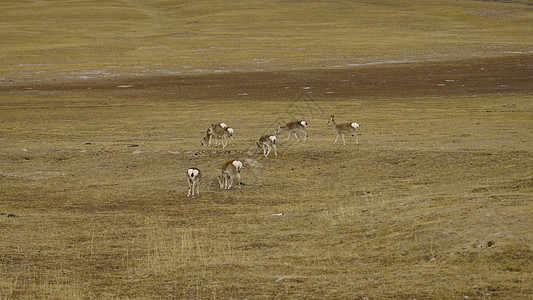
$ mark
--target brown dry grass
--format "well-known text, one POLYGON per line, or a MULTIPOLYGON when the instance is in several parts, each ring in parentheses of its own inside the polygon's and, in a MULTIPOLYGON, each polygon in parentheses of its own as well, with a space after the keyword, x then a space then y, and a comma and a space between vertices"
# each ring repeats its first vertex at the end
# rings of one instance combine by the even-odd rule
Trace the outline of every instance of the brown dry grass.
POLYGON ((533 111, 530 55, 476 59, 465 58, 531 50, 529 5, 462 1, 408 2, 379 1, 311 3, 296 1, 279 6, 246 1, 246 5, 221 7, 212 1, 183 5, 167 1, 142 2, 70 1, 60 11, 44 1, 2 3, 2 39, 9 46, 0 55, 2 79, 0 94, 0 299, 199 298, 454 298, 532 298, 532 279, 533 111), (285 142, 286 135, 280 136, 280 159, 264 158, 252 152, 255 139, 291 118, 304 118, 310 123, 308 143, 285 142), (257 160, 262 167, 244 166, 242 188, 222 192, 213 181, 223 163, 232 158, 257 160), (354 62, 349 49, 359 50, 361 62, 430 58, 465 59, 456 61, 344 69, 284 71, 291 68, 306 69, 354 62), (235 145, 224 150, 200 147, 200 138, 210 123, 224 121, 236 129, 235 145), (362 126, 359 147, 332 145, 335 135, 326 124, 331 113, 340 121, 356 121, 362 126), (161 69, 189 73, 188 69, 256 69, 255 55, 268 60, 261 68, 282 70, 277 72, 182 76, 152 76, 161 69), (205 171, 201 198, 187 199, 185 170, 194 165, 205 171), (198 56, 194 49, 215 45, 209 56, 198 56), (134 74, 136 64, 142 64, 147 77, 134 74), (115 70, 121 77, 107 77, 101 71, 115 70), (352 15, 365 16, 374 26, 362 26, 365 20, 352 15), (395 39, 386 34, 393 29, 399 32, 395 39), (275 32, 283 38, 268 37, 275 32))
POLYGON ((5 1, 0 4, 2 50, 0 54, 0 72, 5 74, 5 81, 13 80, 17 82, 35 79, 39 82, 60 78, 69 80, 118 75, 175 74, 239 71, 333 68, 390 61, 421 61, 492 56, 518 52, 531 52, 533 43, 532 6, 522 3, 500 3, 488 1, 453 1, 449 0, 429 1, 386 0, 374 1, 267 1, 251 0, 222 3, 215 1, 202 1, 195 3, 156 0, 144 1, 106 1, 98 0, 86 1, 72 0, 59 2, 38 0, 34 1, 5 1))

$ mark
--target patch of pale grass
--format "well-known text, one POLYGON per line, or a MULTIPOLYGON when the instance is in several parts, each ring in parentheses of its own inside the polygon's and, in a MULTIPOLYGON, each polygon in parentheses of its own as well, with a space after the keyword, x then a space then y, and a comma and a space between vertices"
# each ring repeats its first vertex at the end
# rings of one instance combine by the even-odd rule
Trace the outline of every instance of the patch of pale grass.
POLYGON ((78 80, 96 76, 197 73, 247 70, 298 69, 334 67, 373 63, 458 58, 466 58, 513 52, 530 52, 532 31, 530 24, 532 11, 526 4, 479 1, 400 1, 296 2, 235 1, 222 6, 216 1, 179 5, 166 1, 150 1, 142 5, 135 1, 122 1, 119 6, 114 3, 77 1, 65 1, 60 8, 43 1, 2 3, 3 30, 0 34, 5 49, 0 56, 0 71, 10 74, 15 72, 47 81, 46 75, 78 80))
POLYGON ((188 228, 156 228, 155 225, 152 232, 146 242, 149 250, 137 271, 143 274, 165 274, 179 270, 183 270, 188 269, 193 270, 208 265, 213 266, 220 265, 233 264, 240 259, 236 256, 235 243, 231 240, 231 236, 219 236, 208 229, 188 228))

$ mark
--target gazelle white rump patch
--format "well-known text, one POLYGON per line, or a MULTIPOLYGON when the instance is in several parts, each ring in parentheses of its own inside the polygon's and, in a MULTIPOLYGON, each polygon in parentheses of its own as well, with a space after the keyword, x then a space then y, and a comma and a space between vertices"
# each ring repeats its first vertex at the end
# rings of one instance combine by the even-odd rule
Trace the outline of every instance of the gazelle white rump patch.
POLYGON ((232 162, 232 163, 234 167, 238 170, 240 170, 242 167, 242 162, 241 162, 237 160, 235 161, 232 162))
POLYGON ((191 179, 193 179, 198 175, 199 171, 199 170, 191 168, 191 169, 188 170, 188 174, 191 179))

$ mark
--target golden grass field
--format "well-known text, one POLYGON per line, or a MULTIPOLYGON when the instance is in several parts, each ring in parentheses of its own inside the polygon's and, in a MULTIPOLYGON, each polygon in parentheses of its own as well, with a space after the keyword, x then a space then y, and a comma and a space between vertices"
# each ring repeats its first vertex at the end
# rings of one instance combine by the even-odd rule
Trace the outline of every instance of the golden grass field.
POLYGON ((531 299, 533 294, 533 8, 529 2, 465 1, 237 1, 223 4, 216 1, 35 1, 0 1, 0 285, 0 299, 406 299, 531 299), (307 119, 309 136, 306 143, 288 142, 286 133, 279 136, 279 158, 256 155, 254 143, 262 134, 274 132, 278 122, 307 119), (235 143, 224 149, 200 146, 206 129, 214 122, 224 122, 235 129, 235 143), (223 163, 231 159, 247 161, 242 171, 242 187, 221 191, 215 180, 223 163), (359 145, 333 144, 335 133, 326 124, 333 113, 337 122, 360 123, 359 145), (187 198, 186 170, 194 166, 202 170, 201 198, 187 198))

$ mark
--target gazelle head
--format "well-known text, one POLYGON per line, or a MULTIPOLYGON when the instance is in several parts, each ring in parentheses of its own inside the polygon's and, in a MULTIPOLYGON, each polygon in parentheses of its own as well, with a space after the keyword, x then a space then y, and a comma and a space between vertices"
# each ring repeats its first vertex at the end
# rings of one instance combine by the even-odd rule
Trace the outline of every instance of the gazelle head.
POLYGON ((232 128, 227 128, 227 132, 228 131, 230 136, 232 136, 234 132, 234 129, 232 128))
POLYGON ((276 134, 280 134, 281 132, 281 123, 278 123, 278 126, 276 130, 276 134))
POLYGON ((206 134, 206 136, 204 136, 202 142, 202 146, 207 145, 208 145, 210 140, 214 133, 213 124, 211 127, 207 129, 206 134))
POLYGON ((329 121, 327 125, 330 126, 334 123, 334 115, 331 115, 331 119, 329 121))
POLYGON ((277 140, 276 136, 272 136, 274 135, 270 136, 269 137, 270 141, 271 139, 272 144, 275 144, 277 140))
POLYGON ((303 120, 299 122, 301 123, 300 124, 305 127, 303 128, 306 128, 308 125, 307 121, 303 120))

